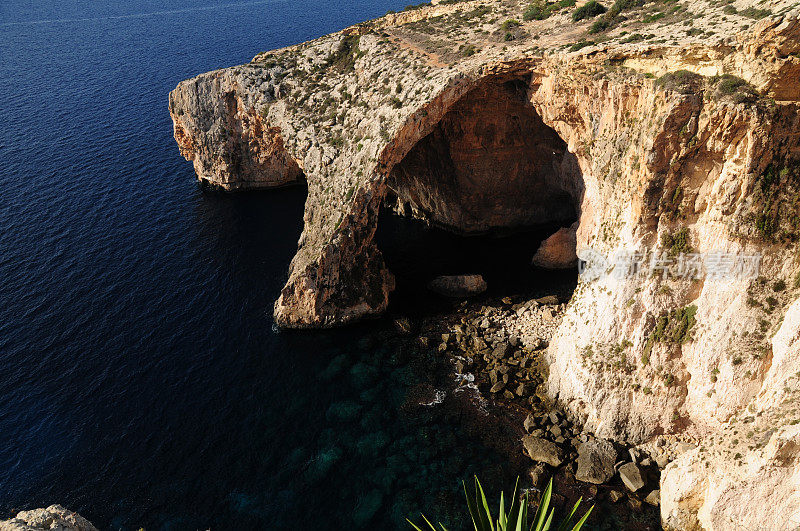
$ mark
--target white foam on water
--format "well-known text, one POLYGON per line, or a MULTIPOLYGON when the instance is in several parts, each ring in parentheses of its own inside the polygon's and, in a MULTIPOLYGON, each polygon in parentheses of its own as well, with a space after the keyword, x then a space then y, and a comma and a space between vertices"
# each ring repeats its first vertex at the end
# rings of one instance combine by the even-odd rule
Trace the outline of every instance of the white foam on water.
POLYGON ((421 403, 420 405, 429 407, 434 406, 443 402, 446 396, 446 392, 441 390, 436 389, 433 400, 429 402, 425 403, 421 403))

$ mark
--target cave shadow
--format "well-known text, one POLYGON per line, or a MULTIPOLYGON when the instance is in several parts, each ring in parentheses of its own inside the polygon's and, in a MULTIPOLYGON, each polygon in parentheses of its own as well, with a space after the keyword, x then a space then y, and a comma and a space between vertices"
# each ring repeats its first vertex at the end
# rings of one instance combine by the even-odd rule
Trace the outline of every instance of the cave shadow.
POLYGON ((396 287, 390 298, 389 313, 421 316, 451 311, 465 299, 448 298, 432 292, 426 287, 429 282, 440 275, 481 274, 487 283, 487 291, 471 300, 492 300, 507 297, 521 300, 556 294, 563 302, 569 299, 577 283, 577 268, 561 270, 549 270, 532 266, 531 259, 541 242, 560 228, 561 224, 544 224, 501 236, 489 234, 470 236, 462 236, 416 219, 399 216, 388 209, 383 209, 379 218, 379 228, 376 239, 388 268, 395 274, 396 287))
POLYGON ((462 302, 430 293, 426 287, 429 281, 439 275, 482 274, 489 289, 477 300, 510 297, 518 299, 556 294, 563 302, 569 299, 577 283, 577 267, 552 270, 533 266, 531 261, 542 241, 563 227, 569 227, 578 221, 584 192, 583 177, 576 158, 556 131, 544 123, 527 97, 528 80, 491 78, 481 81, 453 105, 426 136, 418 140, 401 161, 393 167, 387 178, 388 188, 378 220, 375 241, 396 281, 396 290, 390 297, 390 312, 423 314, 449 311, 462 302))

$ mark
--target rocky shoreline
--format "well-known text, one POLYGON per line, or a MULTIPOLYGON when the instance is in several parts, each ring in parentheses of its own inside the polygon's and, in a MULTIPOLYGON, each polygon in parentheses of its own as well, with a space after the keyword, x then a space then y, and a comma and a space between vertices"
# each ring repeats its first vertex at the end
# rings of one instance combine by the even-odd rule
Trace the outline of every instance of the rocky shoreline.
MULTIPOLYGON (((597 437, 580 425, 578 421, 547 397, 544 356, 548 343, 564 314, 565 306, 556 294, 532 298, 514 297, 466 303, 455 313, 425 318, 416 334, 417 340, 424 348, 435 349, 451 368, 449 375, 453 380, 453 392, 467 392, 474 407, 486 412, 491 411, 492 422, 503 422, 513 426, 500 446, 511 452, 524 455, 530 460, 522 483, 535 490, 541 489, 550 477, 556 478, 556 486, 562 491, 556 497, 557 505, 564 506, 582 496, 588 503, 603 503, 619 520, 632 518, 631 514, 640 515, 633 529, 658 529, 660 494, 659 488, 660 472, 674 456, 665 437, 656 441, 651 448, 627 446, 597 437), (520 327, 516 316, 526 316, 524 327, 520 327)), ((401 330, 413 329, 407 318, 394 321, 401 330)))

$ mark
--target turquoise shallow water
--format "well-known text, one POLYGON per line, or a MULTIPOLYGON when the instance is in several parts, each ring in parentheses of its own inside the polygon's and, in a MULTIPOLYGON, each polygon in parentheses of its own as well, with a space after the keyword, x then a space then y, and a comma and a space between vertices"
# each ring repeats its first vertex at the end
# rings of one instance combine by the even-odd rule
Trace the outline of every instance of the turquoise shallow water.
POLYGON ((395 0, 225 2, 212 0, 46 1, 7 0, 0 4, 0 159, 3 163, 0 191, 0 516, 57 502, 80 512, 103 529, 293 529, 406 528, 402 518, 420 510, 449 522, 453 502, 460 504, 460 481, 474 472, 499 480, 511 476, 506 460, 465 429, 458 407, 419 406, 434 393, 429 362, 378 322, 337 332, 281 333, 273 327, 271 311, 299 237, 305 192, 301 189, 231 195, 204 193, 195 183, 191 166, 178 155, 167 110, 167 94, 179 81, 198 73, 243 62, 260 51, 309 39, 403 6, 395 0))

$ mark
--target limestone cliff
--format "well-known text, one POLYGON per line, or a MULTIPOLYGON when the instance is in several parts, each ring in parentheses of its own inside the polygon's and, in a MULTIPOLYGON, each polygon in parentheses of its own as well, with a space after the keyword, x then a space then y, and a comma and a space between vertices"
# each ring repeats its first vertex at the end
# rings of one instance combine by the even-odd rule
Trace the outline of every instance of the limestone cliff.
POLYGON ((314 41, 256 56, 249 64, 201 75, 180 84, 169 96, 176 141, 202 181, 230 190, 283 185, 304 178, 308 186, 303 232, 274 315, 283 327, 335 326, 384 311, 394 282, 373 239, 382 203, 462 234, 510 228, 536 222, 577 220, 576 248, 590 247, 608 257, 621 250, 655 249, 671 255, 681 252, 758 254, 762 257, 760 278, 618 278, 612 275, 579 284, 549 348, 549 393, 598 435, 644 445, 660 434, 696 442, 698 448, 679 457, 662 476, 662 514, 665 527, 727 529, 731 521, 782 521, 799 511, 797 401, 800 358, 795 353, 798 288, 797 236, 800 229, 800 20, 792 2, 763 2, 757 9, 743 2, 619 2, 605 14, 576 21, 578 8, 497 0, 441 3, 372 21, 314 41), (780 503, 763 505, 746 516, 736 503, 769 490, 781 489, 780 503))

